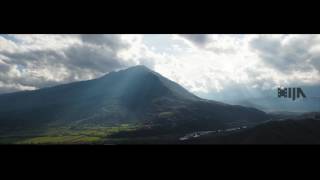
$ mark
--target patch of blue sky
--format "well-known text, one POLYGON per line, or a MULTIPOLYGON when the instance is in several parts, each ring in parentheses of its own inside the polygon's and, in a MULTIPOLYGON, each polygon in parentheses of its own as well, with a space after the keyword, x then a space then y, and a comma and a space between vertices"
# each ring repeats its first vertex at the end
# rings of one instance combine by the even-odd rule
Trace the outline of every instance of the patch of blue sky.
POLYGON ((0 34, 0 36, 6 39, 14 42, 18 42, 19 40, 17 38, 16 39, 14 35, 8 34, 0 34))

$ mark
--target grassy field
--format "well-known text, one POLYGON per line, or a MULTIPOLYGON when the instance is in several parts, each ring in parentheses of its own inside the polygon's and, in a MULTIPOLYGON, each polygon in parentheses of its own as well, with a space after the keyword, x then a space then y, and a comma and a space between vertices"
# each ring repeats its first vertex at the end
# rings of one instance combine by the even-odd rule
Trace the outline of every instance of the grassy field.
POLYGON ((0 144, 101 144, 107 140, 111 135, 115 133, 122 132, 133 131, 140 127, 136 125, 126 124, 121 124, 121 125, 106 127, 78 127, 80 128, 69 127, 49 128, 44 132, 36 134, 32 133, 32 131, 24 132, 17 132, 17 133, 5 136, 4 135, 0 136, 0 144))

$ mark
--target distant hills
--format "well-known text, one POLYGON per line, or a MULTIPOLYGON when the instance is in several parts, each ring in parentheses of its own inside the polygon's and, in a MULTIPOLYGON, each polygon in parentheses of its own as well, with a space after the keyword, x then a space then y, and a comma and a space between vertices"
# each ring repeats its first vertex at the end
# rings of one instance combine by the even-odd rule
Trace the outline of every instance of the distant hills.
POLYGON ((171 128, 181 128, 201 130, 206 129, 213 129, 232 126, 243 123, 259 123, 266 120, 270 117, 264 112, 254 108, 250 108, 236 105, 230 105, 215 101, 202 99, 189 92, 178 84, 149 69, 144 66, 137 66, 116 72, 112 72, 100 78, 31 91, 26 91, 0 95, 0 126, 2 129, 37 128, 51 126, 64 126, 68 125, 81 126, 107 126, 108 124, 137 123, 147 126, 161 126, 171 128))
POLYGON ((315 113, 308 113, 297 117, 293 119, 288 119, 279 121, 272 121, 260 124, 254 127, 243 130, 239 132, 221 135, 210 135, 201 137, 197 139, 192 139, 187 143, 204 144, 320 144, 320 113, 313 112, 315 113))
POLYGON ((287 99, 275 97, 250 98, 232 102, 235 104, 237 104, 250 107, 254 107, 263 110, 267 112, 281 111, 302 112, 318 111, 320 108, 320 97, 319 97, 310 96, 305 99, 298 99, 294 101, 290 100, 292 99, 287 99))
POLYGON ((306 98, 299 98, 294 101, 290 98, 278 98, 277 93, 277 89, 270 89, 254 88, 248 87, 244 85, 239 85, 235 84, 235 86, 225 87, 223 91, 219 92, 215 92, 213 91, 208 94, 201 94, 201 96, 209 99, 213 99, 224 102, 229 104, 240 105, 249 107, 253 107, 267 112, 281 111, 300 112, 300 113, 314 111, 319 111, 320 107, 320 85, 302 85, 297 82, 294 84, 290 85, 290 87, 301 87, 306 95, 306 98))

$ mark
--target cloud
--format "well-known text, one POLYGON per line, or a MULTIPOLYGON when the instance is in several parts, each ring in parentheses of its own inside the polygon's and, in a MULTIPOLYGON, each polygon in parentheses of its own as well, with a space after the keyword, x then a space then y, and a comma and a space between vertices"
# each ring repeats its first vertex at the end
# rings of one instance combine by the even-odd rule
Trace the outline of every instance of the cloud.
POLYGON ((121 40, 121 36, 119 35, 114 35, 96 34, 81 34, 80 37, 84 44, 91 44, 96 45, 105 46, 113 50, 115 50, 123 48, 128 48, 129 44, 121 40))
POLYGON ((100 48, 89 46, 91 45, 83 44, 85 45, 77 46, 73 46, 65 50, 64 51, 65 59, 64 61, 66 66, 70 68, 71 69, 87 69, 92 70, 97 72, 106 73, 117 69, 122 68, 127 66, 121 59, 117 57, 117 53, 119 49, 114 48, 113 46, 111 49, 104 47, 98 47, 100 48))
POLYGON ((320 70, 320 63, 319 65, 320 57, 320 49, 316 50, 315 47, 320 45, 319 36, 315 35, 279 35, 275 36, 267 35, 263 35, 251 41, 250 44, 253 50, 257 52, 259 56, 264 63, 281 72, 290 74, 298 72, 310 72, 314 70, 320 70))
POLYGON ((51 86, 64 83, 95 78, 114 70, 125 68, 133 64, 129 61, 127 61, 118 56, 118 52, 127 50, 131 45, 121 39, 119 35, 31 35, 10 35, 13 36, 9 39, 0 36, 0 81, 2 84, 0 87, 0 93, 5 92, 16 91, 33 88, 34 89, 51 86))
POLYGON ((184 37, 185 38, 195 44, 201 47, 205 46, 209 41, 209 35, 205 34, 181 34, 180 36, 184 37))
MULTIPOLYGON (((230 92, 230 89, 237 91, 237 89, 254 88, 262 90, 275 88, 281 85, 287 86, 320 84, 320 76, 318 70, 319 61, 317 53, 320 49, 318 37, 311 35, 235 35, 206 35, 206 39, 201 46, 196 46, 196 44, 183 35, 179 35, 176 39, 191 44, 188 48, 183 48, 178 56, 173 57, 165 63, 157 65, 157 70, 181 84, 191 91, 198 94, 203 94, 215 92, 221 93, 230 92)), ((198 36, 193 35, 194 39, 198 36)))
POLYGON ((10 66, 4 62, 2 61, 0 61, 0 73, 6 73, 10 70, 10 66))
POLYGON ((206 93, 215 95, 230 92, 237 89, 270 89, 280 85, 305 84, 320 84, 320 48, 319 37, 315 35, 209 35, 205 34, 163 35, 94 35, 87 34, 83 35, 12 35, 0 36, 0 93, 15 91, 41 88, 76 81, 96 78, 112 71, 126 68, 134 65, 143 64, 178 83, 195 93, 200 94, 206 93))
POLYGON ((216 54, 234 54, 238 52, 239 48, 241 48, 246 41, 244 40, 248 40, 244 37, 244 35, 222 35, 212 34, 183 34, 179 36, 185 39, 185 40, 193 45, 198 48, 209 51, 213 52, 216 54))

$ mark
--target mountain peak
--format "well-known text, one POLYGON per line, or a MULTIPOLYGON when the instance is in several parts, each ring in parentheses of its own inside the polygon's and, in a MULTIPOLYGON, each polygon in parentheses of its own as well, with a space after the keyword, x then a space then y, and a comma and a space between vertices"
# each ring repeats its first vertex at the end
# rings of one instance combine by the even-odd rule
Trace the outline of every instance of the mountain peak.
POLYGON ((104 79, 113 79, 113 86, 116 86, 116 84, 120 84, 125 83, 125 85, 120 85, 124 87, 130 88, 128 89, 143 88, 150 89, 148 90, 151 94, 155 92, 157 88, 163 88, 164 88, 172 94, 173 94, 177 97, 183 98, 184 99, 195 100, 199 100, 199 98, 193 94, 189 92, 184 88, 178 84, 171 80, 154 71, 143 65, 136 65, 138 66, 133 66, 116 72, 112 72, 104 76, 104 79), (149 90, 152 89, 152 88, 156 88, 152 91, 149 90))
POLYGON ((148 72, 153 71, 147 67, 143 65, 135 65, 137 66, 133 66, 123 70, 124 71, 150 71, 148 72))
POLYGON ((144 65, 138 65, 130 67, 129 66, 128 70, 131 69, 144 69, 151 70, 149 68, 144 65))
POLYGON ((134 72, 134 73, 143 72, 153 72, 154 74, 154 71, 153 71, 147 67, 143 65, 135 65, 137 66, 133 66, 123 69, 122 69, 118 71, 113 71, 108 73, 101 77, 107 77, 112 74, 118 74, 134 72))
POLYGON ((121 71, 109 73, 102 78, 91 80, 72 83, 30 92, 14 93, 9 96, 0 95, 0 129, 20 128, 33 128, 48 127, 53 124, 57 126, 82 125, 101 125, 117 123, 150 123, 155 125, 159 124, 172 127, 179 124, 184 128, 192 127, 196 129, 220 128, 227 125, 232 121, 261 121, 267 118, 266 114, 263 112, 237 106, 223 105, 209 101, 205 101, 188 91, 178 84, 156 72, 153 71, 144 66, 138 65, 121 71))

